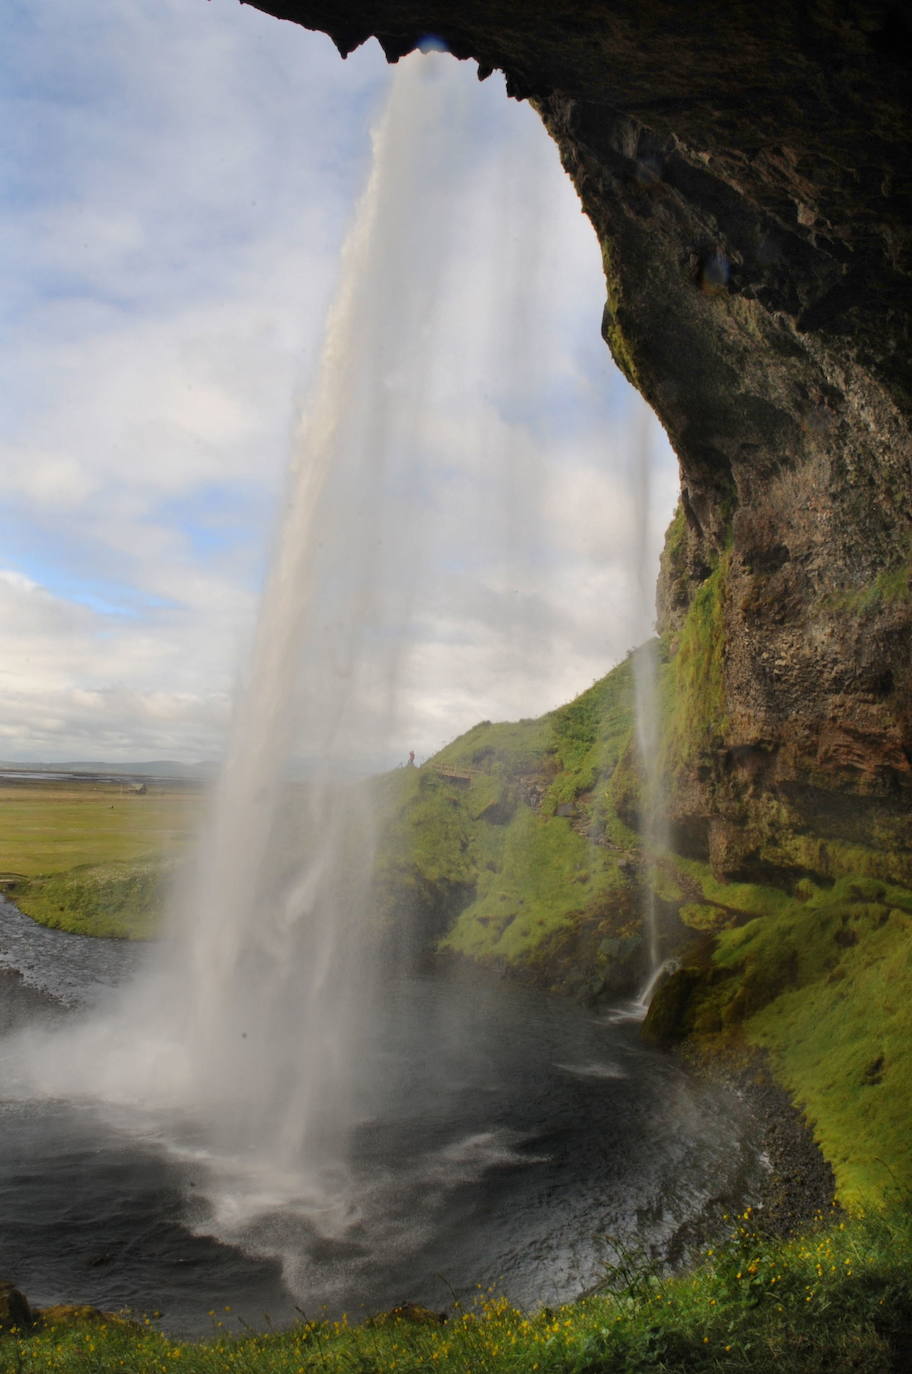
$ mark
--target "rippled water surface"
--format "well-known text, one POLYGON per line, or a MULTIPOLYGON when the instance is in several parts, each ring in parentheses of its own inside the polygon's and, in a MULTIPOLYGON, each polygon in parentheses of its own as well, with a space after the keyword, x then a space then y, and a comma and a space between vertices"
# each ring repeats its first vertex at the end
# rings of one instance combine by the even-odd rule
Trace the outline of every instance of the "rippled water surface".
POLYGON ((31 1100, 16 1085, 17 1038, 38 1022, 75 1016, 128 976, 141 950, 115 942, 87 940, 41 929, 4 902, 0 907, 0 978, 6 1090, 0 1106, 0 1276, 14 1279, 34 1302, 74 1301, 160 1312, 172 1331, 201 1332, 227 1306, 251 1323, 291 1321, 299 1310, 363 1313, 409 1300, 447 1307, 453 1295, 493 1284, 519 1304, 534 1305, 569 1297, 597 1281, 615 1240, 661 1254, 713 1197, 743 1195, 758 1170, 738 1103, 690 1080, 667 1058, 639 1046, 636 1026, 590 1015, 529 990, 470 978, 415 977, 387 987, 384 1027, 365 1052, 355 1088, 359 1115, 350 1163, 316 1198, 281 1178, 255 1196, 244 1181, 244 1159, 236 1160, 237 1191, 226 1186, 222 1159, 217 1203, 209 1185, 213 1162, 189 1125, 85 1101, 31 1100))

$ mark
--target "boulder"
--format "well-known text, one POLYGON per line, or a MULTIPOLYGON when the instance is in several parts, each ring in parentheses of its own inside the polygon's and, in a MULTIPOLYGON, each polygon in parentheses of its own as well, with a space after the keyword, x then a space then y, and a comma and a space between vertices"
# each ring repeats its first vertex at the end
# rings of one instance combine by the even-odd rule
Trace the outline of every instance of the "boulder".
POLYGON ((33 1321, 33 1314, 28 1301, 24 1294, 10 1281, 1 1281, 0 1286, 0 1331, 24 1330, 29 1328, 33 1321))

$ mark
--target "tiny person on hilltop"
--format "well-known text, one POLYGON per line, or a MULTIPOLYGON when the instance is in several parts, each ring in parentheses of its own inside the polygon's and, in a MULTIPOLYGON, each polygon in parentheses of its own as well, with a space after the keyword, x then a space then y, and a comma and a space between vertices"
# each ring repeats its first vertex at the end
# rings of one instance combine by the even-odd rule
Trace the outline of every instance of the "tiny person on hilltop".
POLYGON ((414 750, 410 750, 408 757, 408 766, 414 766, 415 758, 415 754, 414 750))

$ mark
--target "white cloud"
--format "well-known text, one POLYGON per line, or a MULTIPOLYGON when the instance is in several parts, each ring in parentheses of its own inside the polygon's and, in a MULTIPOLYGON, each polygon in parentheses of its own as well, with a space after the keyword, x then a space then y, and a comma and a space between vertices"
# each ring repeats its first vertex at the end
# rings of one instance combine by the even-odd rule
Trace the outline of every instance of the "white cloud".
MULTIPOLYGON (((181 0, 72 5, 51 0, 10 28, 16 77, 0 115, 15 133, 13 192, 0 216, 0 259, 16 328, 2 361, 13 382, 0 436, 0 491, 7 514, 0 526, 9 571, 0 575, 0 619, 9 649, 0 686, 0 736, 19 757, 211 755, 220 749, 233 680, 251 641, 254 607, 296 417, 319 351, 321 323, 335 284, 341 238, 369 158, 368 122, 390 77, 375 46, 341 64, 330 42, 225 0, 189 7, 181 0)), ((363 573, 362 599, 377 617, 374 643, 386 633, 402 640, 398 717, 406 745, 426 751, 482 717, 530 715, 576 693, 648 630, 649 613, 636 583, 630 469, 637 459, 621 413, 630 407, 598 337, 602 292, 597 244, 536 118, 464 66, 454 126, 462 120, 467 140, 395 152, 438 159, 403 216, 442 225, 438 239, 411 247, 416 295, 388 303, 375 332, 387 372, 377 424, 395 440, 384 478, 333 520, 345 554, 366 541, 383 547, 363 573)), ((666 519, 675 485, 673 464, 662 460, 656 505, 666 519)))
POLYGON ((189 614, 161 629, 107 615, 58 596, 13 570, 0 571, 0 632, 8 649, 0 671, 0 730, 9 754, 49 758, 98 757, 102 742, 112 759, 136 757, 136 751, 185 755, 187 739, 210 755, 219 748, 227 713, 230 683, 225 672, 213 673, 213 664, 226 663, 224 629, 189 614))

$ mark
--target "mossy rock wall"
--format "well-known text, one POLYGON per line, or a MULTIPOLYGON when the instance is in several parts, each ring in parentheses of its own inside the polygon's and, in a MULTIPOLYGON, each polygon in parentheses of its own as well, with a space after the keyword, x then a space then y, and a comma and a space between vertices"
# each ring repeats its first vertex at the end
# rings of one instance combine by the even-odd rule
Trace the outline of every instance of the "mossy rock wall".
POLYGON ((698 805, 713 788, 734 798, 734 785, 718 767, 725 652, 724 607, 728 558, 724 552, 657 659, 663 720, 660 769, 672 819, 667 845, 645 858, 638 827, 644 809, 642 772, 634 736, 634 662, 632 657, 570 704, 538 720, 509 725, 479 724, 420 769, 402 769, 382 780, 384 815, 379 879, 390 927, 410 921, 413 947, 476 960, 560 993, 595 1002, 631 994, 638 988, 649 964, 642 922, 647 886, 661 923, 662 953, 678 961, 653 998, 643 1034, 656 1045, 699 1046, 702 1053, 736 1053, 749 1044, 767 1049, 777 1074, 806 1112, 836 1173, 842 1199, 853 1204, 882 1198, 891 1180, 912 1188, 912 1158, 902 1144, 912 1123, 912 896, 907 847, 860 843, 832 808, 822 808, 816 828, 788 792, 763 778, 737 799, 751 813, 753 827, 736 852, 718 845, 718 819, 698 805))

